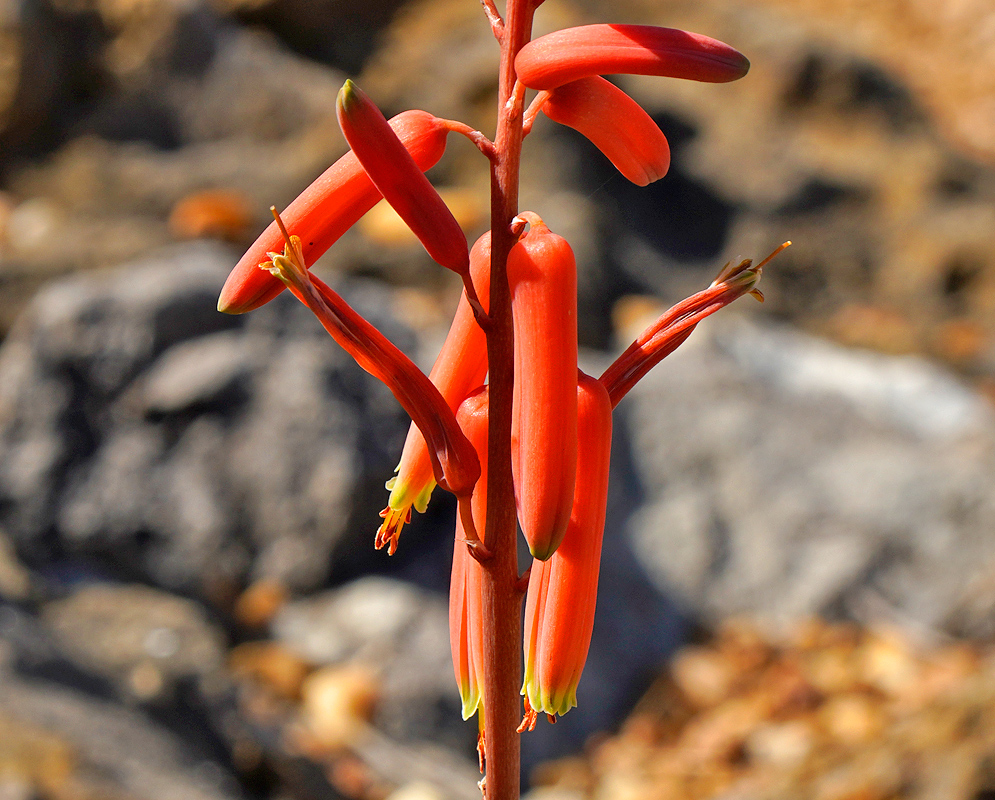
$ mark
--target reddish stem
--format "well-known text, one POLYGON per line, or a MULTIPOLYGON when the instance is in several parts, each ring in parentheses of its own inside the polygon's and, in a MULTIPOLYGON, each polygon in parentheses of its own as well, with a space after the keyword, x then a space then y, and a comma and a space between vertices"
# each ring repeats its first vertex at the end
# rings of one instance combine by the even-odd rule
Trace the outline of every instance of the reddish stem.
POLYGON ((534 6, 527 0, 508 0, 501 40, 498 117, 491 168, 491 206, 492 228, 490 297, 489 302, 490 329, 487 333, 490 403, 488 445, 487 520, 484 535, 484 546, 495 556, 483 563, 484 668, 485 750, 486 775, 485 794, 487 800, 517 800, 520 789, 520 739, 516 730, 521 716, 520 700, 522 647, 521 600, 517 562, 517 522, 511 466, 511 430, 514 372, 512 316, 507 273, 507 255, 516 240, 510 225, 518 212, 519 173, 522 138, 524 91, 516 86, 515 55, 530 39, 534 6))

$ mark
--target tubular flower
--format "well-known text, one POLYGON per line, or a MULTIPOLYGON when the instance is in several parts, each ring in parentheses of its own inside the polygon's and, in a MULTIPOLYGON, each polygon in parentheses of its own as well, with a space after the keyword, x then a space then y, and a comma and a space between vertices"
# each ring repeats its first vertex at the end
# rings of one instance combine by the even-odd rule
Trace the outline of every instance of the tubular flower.
POLYGON ((537 712, 560 716, 576 705, 576 690, 586 659, 593 629, 602 543, 607 501, 612 425, 612 408, 607 391, 599 381, 581 373, 577 385, 578 417, 577 482, 568 530, 559 549, 546 561, 533 561, 526 600, 524 634, 525 676, 522 694, 526 696, 526 719, 522 727, 533 727, 537 712))
POLYGON ((749 60, 735 49, 710 37, 679 30, 653 26, 616 24, 594 24, 559 30, 536 39, 524 46, 516 57, 515 67, 518 78, 525 86, 540 90, 551 90, 584 77, 609 74, 634 74, 673 77, 708 82, 727 82, 743 77, 749 69, 749 60))
MULTIPOLYGON (((301 252, 305 264, 311 265, 383 197, 351 150, 335 162, 291 203, 283 213, 287 226, 302 233, 301 252)), ((226 281, 219 298, 218 309, 224 313, 238 314, 250 311, 268 302, 283 290, 284 285, 275 277, 257 267, 268 260, 268 252, 282 250, 283 240, 279 227, 273 221, 238 262, 226 281)), ((388 123, 420 170, 427 170, 436 164, 444 152, 448 130, 441 120, 423 111, 414 110, 400 113, 388 123)))
POLYGON ((513 396, 512 460, 519 521, 534 558, 548 559, 562 540, 567 527, 574 491, 577 444, 577 290, 575 256, 566 240, 550 231, 536 214, 521 215, 532 223, 529 232, 511 248, 506 266, 512 298, 515 382, 513 396))
POLYGON ((347 80, 338 95, 337 110, 340 127, 358 159, 384 197, 420 240, 431 257, 440 264, 465 277, 469 274, 468 246, 464 233, 443 200, 419 168, 375 104, 352 81, 347 80))
MULTIPOLYGON (((271 260, 259 266, 277 277, 312 311, 332 337, 368 372, 385 383, 422 432, 428 443, 435 479, 439 484, 459 497, 469 495, 480 474, 480 465, 473 447, 461 431, 449 406, 429 378, 377 329, 358 314, 334 291, 307 271, 304 264, 299 237, 288 235, 284 254, 270 253, 271 260)), ((282 229, 283 222, 276 217, 282 229)))
MULTIPOLYGON (((483 723, 483 640, 482 567, 469 551, 461 514, 457 519, 449 604, 450 637, 454 670, 462 701, 462 715, 466 720, 479 708, 481 728, 483 723)), ((488 395, 486 387, 482 387, 461 404, 457 413, 457 420, 477 452, 481 465, 481 477, 470 498, 470 509, 477 529, 482 531, 486 516, 486 464, 488 429, 488 395)))
POLYGON ((605 79, 595 76, 572 81, 554 89, 542 107, 543 113, 553 121, 572 127, 590 140, 631 183, 644 186, 663 177, 670 167, 670 148, 665 136, 649 115, 630 97, 605 79))
MULTIPOLYGON (((463 399, 474 389, 483 383, 487 370, 486 338, 474 317, 465 293, 461 297, 449 332, 429 376, 454 413, 463 399)), ((424 513, 435 485, 429 451, 424 437, 413 423, 409 430, 395 476, 385 484, 391 492, 387 507, 380 513, 384 520, 377 533, 375 543, 377 550, 387 546, 391 556, 395 551, 402 528, 410 519, 412 506, 420 513, 424 513)), ((470 253, 470 274, 486 308, 489 295, 490 261, 490 231, 477 240, 470 253)))
POLYGON ((667 311, 626 349, 601 376, 600 381, 607 387, 613 408, 645 374, 686 340, 699 322, 745 294, 751 294, 763 301, 763 296, 756 287, 761 277, 763 268, 778 254, 792 243, 786 241, 754 267, 750 258, 733 265, 727 262, 709 288, 682 301, 667 311))

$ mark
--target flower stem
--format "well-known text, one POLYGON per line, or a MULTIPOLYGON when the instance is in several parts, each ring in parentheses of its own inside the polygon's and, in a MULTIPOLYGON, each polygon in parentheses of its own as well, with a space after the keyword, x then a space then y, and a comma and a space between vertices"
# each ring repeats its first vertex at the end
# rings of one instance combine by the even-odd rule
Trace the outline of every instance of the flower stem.
POLYGON ((485 796, 487 800, 517 800, 520 789, 520 741, 517 729, 521 712, 520 700, 522 647, 521 612, 522 595, 517 568, 517 521, 511 466, 511 429, 514 374, 513 331, 507 269, 507 256, 516 239, 510 226, 518 211, 519 174, 522 137, 524 94, 516 85, 514 58, 531 37, 533 6, 529 0, 508 0, 501 40, 498 117, 491 169, 491 213, 492 227, 490 299, 489 303, 490 329, 487 333, 490 402, 488 444, 487 518, 483 544, 495 556, 483 563, 485 756, 486 770, 485 796))

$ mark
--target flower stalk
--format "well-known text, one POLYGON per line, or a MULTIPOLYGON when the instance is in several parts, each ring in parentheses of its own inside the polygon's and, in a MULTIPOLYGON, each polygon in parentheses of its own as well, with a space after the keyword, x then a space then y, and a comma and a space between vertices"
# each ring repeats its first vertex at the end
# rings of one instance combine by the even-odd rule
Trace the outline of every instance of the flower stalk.
POLYGON ((387 121, 371 100, 348 80, 336 103, 339 123, 351 149, 309 188, 264 232, 236 266, 222 291, 218 309, 231 313, 251 311, 288 287, 357 363, 386 384, 413 419, 374 546, 394 552, 412 509, 423 511, 436 484, 456 495, 458 502, 450 600, 451 654, 465 718, 479 711, 479 750, 485 800, 517 800, 520 784, 519 732, 534 727, 538 713, 563 714, 573 706, 590 642, 607 497, 612 409, 646 372, 685 340, 700 320, 746 293, 762 296, 755 287, 767 259, 754 267, 749 260, 725 267, 712 286, 671 309, 637 339, 597 381, 577 370, 577 287, 575 257, 566 241, 550 231, 535 212, 518 213, 522 141, 540 116, 580 131, 632 182, 643 186, 666 175, 671 154, 664 134, 636 102, 600 76, 607 73, 633 73, 720 82, 744 76, 750 62, 733 48, 706 36, 650 26, 591 25, 565 29, 531 41, 533 14, 543 0, 506 0, 504 18, 493 0, 481 0, 486 20, 500 48, 497 124, 493 141, 467 124, 412 110, 387 121), (308 266, 383 196, 438 263, 461 275, 464 293, 442 352, 428 377, 329 287, 308 273, 308 266), (453 215, 423 173, 440 159, 449 131, 467 136, 491 165, 491 227, 471 249, 453 215), (518 574, 517 528, 520 523, 535 559, 530 573, 518 574), (522 602, 527 590, 526 635, 523 641, 522 602), (526 696, 523 726, 519 690, 526 696), (527 93, 538 90, 526 112, 527 93))

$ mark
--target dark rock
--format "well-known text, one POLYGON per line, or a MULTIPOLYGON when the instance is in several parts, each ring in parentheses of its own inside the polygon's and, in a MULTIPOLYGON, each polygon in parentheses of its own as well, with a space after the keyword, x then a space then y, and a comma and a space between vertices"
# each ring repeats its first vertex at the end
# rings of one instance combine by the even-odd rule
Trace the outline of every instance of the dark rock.
POLYGON ((0 676, 5 690, 0 694, 0 750, 4 757, 5 775, 26 785, 28 797, 54 792, 55 797, 117 797, 138 800, 172 800, 183 797, 198 800, 230 800, 245 796, 227 765, 206 744, 202 732, 187 724, 181 733, 153 720, 137 710, 124 707, 100 692, 100 686, 75 672, 70 664, 60 662, 58 648, 37 620, 8 606, 0 606, 0 676))
MULTIPOLYGON (((330 339, 310 313, 287 293, 247 317, 226 317, 215 310, 217 292, 233 259, 229 251, 195 244, 103 276, 62 282, 41 293, 5 344, 0 359, 2 394, 0 521, 29 563, 40 564, 54 558, 86 556, 113 573, 199 593, 268 576, 296 589, 320 585, 334 560, 368 562, 385 480, 392 472, 406 427, 404 414, 385 388, 362 370, 330 339)), ((389 317, 390 297, 380 286, 358 283, 342 291, 389 336, 409 349, 413 340, 389 317)))
POLYGON ((89 584, 81 587, 70 596, 44 605, 42 618, 57 639, 63 652, 75 663, 114 684, 122 696, 147 701, 170 697, 179 681, 203 679, 217 673, 222 665, 224 638, 194 602, 147 587, 106 584, 89 584))

